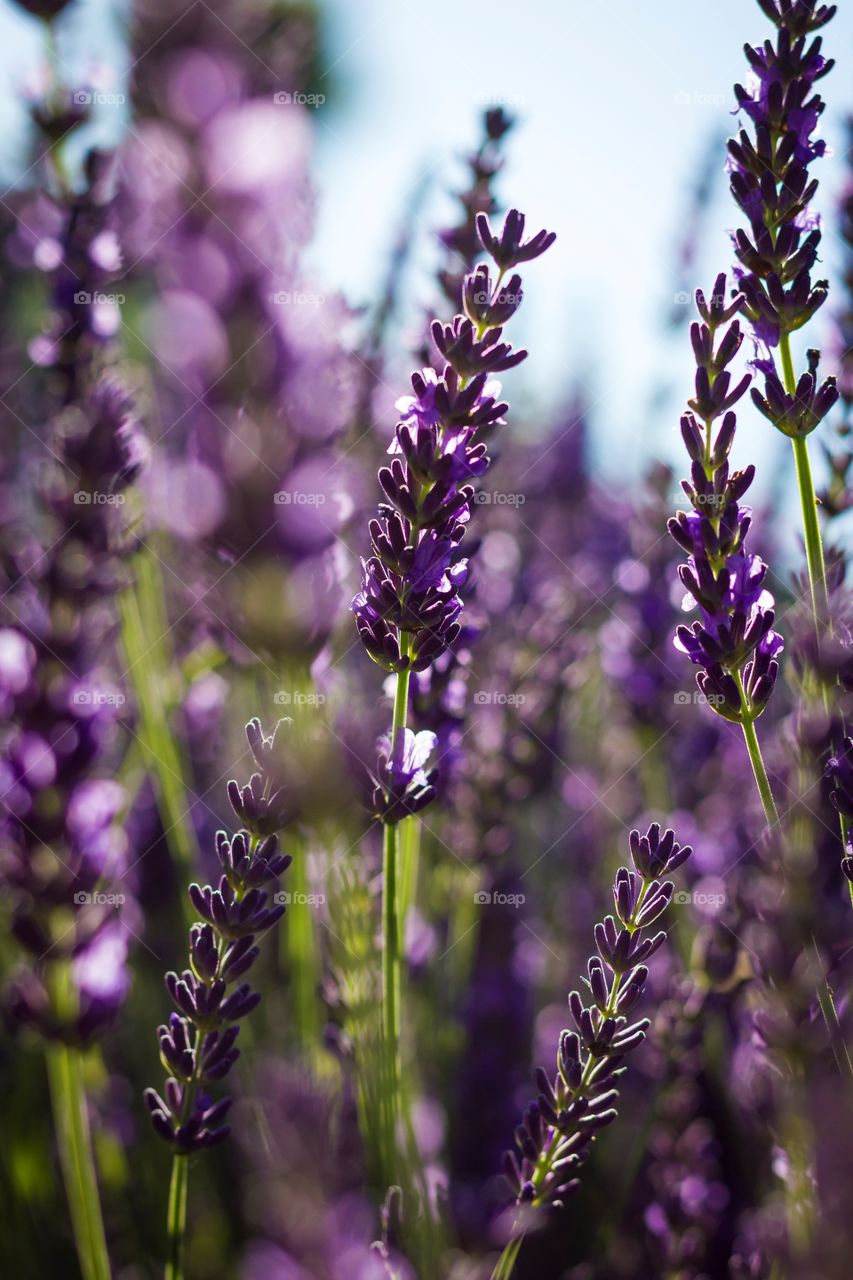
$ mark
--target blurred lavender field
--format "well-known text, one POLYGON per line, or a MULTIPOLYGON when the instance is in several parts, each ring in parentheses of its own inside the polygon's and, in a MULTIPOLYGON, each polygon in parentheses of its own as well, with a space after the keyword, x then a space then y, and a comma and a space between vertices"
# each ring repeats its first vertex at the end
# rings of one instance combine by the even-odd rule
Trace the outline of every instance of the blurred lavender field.
POLYGON ((847 1276, 853 1185, 853 842, 853 614, 846 575, 851 497, 853 254, 849 9, 800 0, 682 5, 417 6, 280 0, 6 0, 0 13, 1 255, 0 800, 3 1133, 0 1256, 11 1276, 178 1280, 833 1280, 847 1276))

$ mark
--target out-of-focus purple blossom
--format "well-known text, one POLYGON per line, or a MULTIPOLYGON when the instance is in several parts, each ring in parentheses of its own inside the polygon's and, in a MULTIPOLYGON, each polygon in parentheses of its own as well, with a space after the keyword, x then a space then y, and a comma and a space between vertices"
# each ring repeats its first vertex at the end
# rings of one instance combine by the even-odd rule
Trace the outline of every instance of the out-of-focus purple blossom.
MULTIPOLYGON (((127 992, 127 932, 120 915, 130 890, 122 881, 128 841, 119 823, 126 793, 110 774, 122 759, 117 735, 125 698, 111 668, 110 654, 117 622, 114 596, 128 581, 123 557, 134 545, 131 516, 124 508, 131 484, 144 466, 147 450, 129 395, 103 362, 115 323, 104 323, 100 295, 120 267, 110 158, 92 151, 84 160, 81 189, 72 191, 60 183, 33 198, 39 217, 32 224, 21 214, 10 247, 45 276, 52 307, 52 320, 38 344, 37 362, 43 366, 46 459, 36 468, 34 488, 41 502, 38 529, 10 518, 2 564, 2 689, 8 719, 0 743, 4 817, 0 839, 3 881, 11 901, 14 934, 29 958, 29 967, 13 976, 6 1002, 14 1022, 69 1042, 87 1042, 107 1028, 127 992), (71 975, 71 993, 58 997, 54 975, 64 967, 71 975)), ((118 310, 111 294, 105 302, 114 319, 118 310)))

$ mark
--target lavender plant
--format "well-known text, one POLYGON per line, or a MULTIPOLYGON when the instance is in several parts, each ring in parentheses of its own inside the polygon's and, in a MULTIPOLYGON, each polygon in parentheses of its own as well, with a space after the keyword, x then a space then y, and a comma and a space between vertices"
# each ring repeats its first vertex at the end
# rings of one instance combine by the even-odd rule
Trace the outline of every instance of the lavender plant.
POLYGON ((144 1095, 155 1131, 174 1148, 168 1210, 168 1257, 165 1280, 182 1280, 189 1156, 225 1140, 231 1129, 223 1122, 232 1104, 229 1096, 213 1102, 206 1087, 225 1078, 238 1059, 239 1023, 260 1003, 260 994, 241 981, 259 955, 258 939, 270 931, 287 911, 278 894, 270 904, 268 889, 290 865, 290 856, 280 853, 277 834, 289 818, 286 791, 276 757, 276 738, 281 722, 267 736, 256 718, 246 725, 246 735, 257 769, 244 787, 231 780, 227 788, 230 804, 243 826, 231 838, 222 830, 216 836, 216 853, 223 871, 216 887, 192 884, 189 889, 190 902, 201 919, 190 929, 187 970, 166 973, 166 987, 177 1009, 158 1030, 161 1062, 169 1074, 163 1096, 149 1088, 144 1095))
POLYGON ((433 323, 432 338, 445 364, 441 373, 430 367, 412 376, 413 395, 400 402, 402 417, 389 450, 393 462, 379 471, 379 481, 387 497, 369 526, 373 555, 363 563, 362 589, 352 603, 360 638, 370 658, 397 679, 391 733, 381 743, 373 800, 374 813, 384 826, 383 876, 383 1020, 388 1077, 389 1147, 392 1151, 399 1084, 399 958, 397 822, 427 806, 434 796, 435 775, 425 770, 436 739, 428 730, 416 733, 406 726, 410 672, 427 670, 460 636, 461 590, 468 574, 461 544, 470 517, 476 482, 490 465, 485 436, 503 423, 507 405, 499 400, 500 386, 489 376, 516 366, 527 356, 502 340, 503 327, 521 304, 521 277, 514 273, 503 287, 506 273, 544 253, 556 237, 544 231, 524 240, 525 216, 511 209, 499 236, 494 234, 486 214, 477 217, 480 240, 496 269, 495 278, 485 264, 467 276, 463 287, 464 312, 447 325, 433 323))
POLYGON ((754 387, 752 397, 763 415, 792 442, 800 496, 813 611, 817 632, 828 617, 826 575, 807 440, 838 398, 834 378, 818 379, 819 352, 809 350, 806 369, 797 379, 791 348, 791 334, 805 326, 827 299, 828 281, 812 282, 810 273, 817 259, 821 240, 819 217, 809 207, 819 183, 810 174, 810 164, 825 153, 826 143, 813 137, 825 105, 814 87, 834 66, 821 52, 822 37, 810 37, 832 19, 837 7, 804 0, 759 0, 760 7, 776 28, 775 44, 768 39, 759 47, 745 46, 752 79, 748 86, 734 86, 739 107, 753 123, 754 139, 743 128, 729 144, 732 195, 749 222, 749 232, 739 228, 734 238, 739 288, 745 296, 745 312, 763 354, 756 365, 764 375, 764 395, 754 387), (781 378, 773 351, 778 348, 781 378))
MULTIPOLYGON (((32 111, 39 139, 39 189, 30 212, 19 209, 9 251, 46 274, 51 311, 48 325, 32 340, 31 355, 42 376, 39 408, 48 424, 40 445, 49 458, 28 459, 26 479, 39 499, 35 510, 6 517, 2 566, 3 684, 7 718, 2 737, 3 818, 0 869, 10 903, 14 936, 26 958, 8 984, 4 1005, 13 1026, 35 1032, 44 1044, 60 1159, 80 1266, 86 1280, 105 1280, 110 1272, 83 1080, 85 1053, 111 1027, 129 989, 128 936, 121 910, 129 891, 116 892, 127 863, 127 842, 118 824, 127 796, 115 775, 124 753, 120 727, 124 700, 115 668, 116 597, 127 581, 126 555, 133 546, 132 518, 123 511, 130 485, 144 465, 147 447, 129 394, 107 362, 118 313, 115 301, 101 292, 120 266, 115 233, 113 165, 109 156, 90 149, 74 186, 66 175, 59 142, 86 119, 79 106, 60 118, 67 95, 54 85, 32 111)), ((40 14, 50 20, 64 7, 56 4, 40 14)))
POLYGON ((674 643, 700 669, 695 678, 700 690, 715 713, 741 726, 769 825, 779 820, 754 725, 766 706, 776 681, 783 638, 774 629, 774 600, 765 583, 768 568, 759 556, 748 552, 744 543, 751 524, 751 510, 739 503, 754 479, 755 466, 732 472, 729 461, 737 424, 733 407, 746 391, 751 377, 745 374, 733 387, 729 366, 744 340, 736 315, 745 301, 740 293, 727 303, 725 274, 718 275, 710 301, 698 290, 695 301, 701 320, 691 326, 691 339, 697 366, 694 396, 681 420, 681 434, 691 461, 690 479, 681 482, 693 511, 680 511, 667 524, 672 537, 689 556, 678 575, 686 590, 685 608, 699 608, 701 621, 677 627, 674 643))
POLYGON ((646 932, 671 903, 675 882, 662 878, 685 863, 693 850, 676 842, 674 831, 652 824, 644 835, 634 829, 628 837, 632 868, 619 867, 613 885, 615 916, 609 915, 594 927, 596 951, 589 959, 584 983, 592 999, 588 1005, 579 991, 571 991, 568 1002, 575 1028, 561 1033, 554 1080, 542 1068, 537 1069, 538 1098, 527 1107, 515 1135, 518 1154, 507 1152, 503 1170, 519 1211, 508 1242, 494 1271, 492 1280, 509 1280, 530 1221, 529 1210, 548 1206, 559 1208, 578 1186, 577 1172, 588 1157, 596 1135, 616 1120, 617 1083, 625 1069, 622 1061, 643 1042, 649 1025, 648 1018, 630 1024, 627 1017, 642 996, 649 973, 646 963, 666 941, 666 931, 646 932))

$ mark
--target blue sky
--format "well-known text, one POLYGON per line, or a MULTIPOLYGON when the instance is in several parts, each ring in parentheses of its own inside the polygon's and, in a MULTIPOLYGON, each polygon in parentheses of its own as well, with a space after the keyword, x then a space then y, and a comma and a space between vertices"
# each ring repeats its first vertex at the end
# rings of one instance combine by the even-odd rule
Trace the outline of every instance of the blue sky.
MULTIPOLYGON (((677 413, 690 377, 689 345, 683 328, 666 338, 661 320, 673 301, 673 256, 697 170, 713 136, 721 140, 716 194, 703 239, 699 282, 708 284, 732 259, 727 230, 736 222, 724 175, 722 139, 733 128, 731 85, 745 73, 742 44, 769 34, 767 19, 751 0, 661 0, 642 5, 633 0, 532 0, 434 0, 427 6, 405 0, 327 0, 327 67, 334 94, 316 112, 319 225, 312 261, 327 283, 341 287, 355 303, 368 302, 382 277, 386 258, 416 179, 426 168, 434 174, 432 197, 418 218, 417 269, 409 283, 414 303, 429 296, 428 268, 434 263, 431 230, 449 211, 445 190, 462 176, 456 157, 475 139, 477 115, 487 103, 503 102, 520 117, 501 187, 503 196, 560 237, 546 258, 530 267, 520 336, 531 349, 530 361, 512 378, 534 405, 553 406, 573 380, 581 379, 595 403, 602 463, 613 473, 652 454, 678 460, 677 413)), ((839 256, 831 221, 845 166, 844 115, 853 110, 848 61, 853 42, 853 8, 848 3, 827 29, 825 44, 840 64, 822 86, 830 104, 822 129, 835 154, 819 164, 821 209, 828 214, 825 257, 830 271, 839 256)), ((78 0, 67 21, 60 52, 70 65, 85 69, 89 60, 122 62, 121 8, 108 0, 78 0)), ((21 113, 14 106, 16 88, 41 55, 36 30, 7 0, 0 0, 0 127, 12 138, 21 113)), ((745 408, 740 449, 776 450, 777 438, 745 408)), ((105 130, 115 126, 114 112, 104 119, 105 130)))

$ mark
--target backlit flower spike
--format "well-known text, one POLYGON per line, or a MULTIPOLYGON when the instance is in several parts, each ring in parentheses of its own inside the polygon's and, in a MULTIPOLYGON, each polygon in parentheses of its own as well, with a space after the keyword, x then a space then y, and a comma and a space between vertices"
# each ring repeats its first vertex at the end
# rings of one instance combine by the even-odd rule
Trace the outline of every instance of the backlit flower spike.
MULTIPOLYGON (((177 1011, 158 1030, 161 1062, 169 1075, 162 1095, 149 1087, 143 1094, 156 1132, 184 1156, 226 1140, 231 1128, 222 1122, 232 1103, 229 1097, 213 1104, 207 1086, 226 1077, 238 1058, 239 1022, 257 1007, 261 996, 241 980, 259 955, 258 941, 285 915, 286 907, 277 893, 271 901, 269 889, 290 864, 292 858, 279 852, 277 829, 284 823, 285 805, 270 801, 260 818, 230 837, 223 831, 217 832, 215 849, 224 873, 216 886, 192 884, 189 888, 190 901, 202 919, 189 930, 188 967, 181 973, 167 972, 164 983, 177 1011)), ((250 796, 243 809, 256 820, 258 797, 280 794, 279 775, 272 753, 278 726, 267 736, 256 718, 246 726, 247 737, 260 771, 244 789, 229 783, 242 796, 250 796)))
POLYGON ((614 916, 609 915, 593 929, 596 945, 579 988, 568 995, 572 1025, 560 1035, 555 1076, 537 1068, 538 1098, 529 1104, 515 1133, 516 1150, 505 1153, 503 1173, 518 1207, 560 1206, 579 1187, 579 1173, 592 1148, 596 1135, 617 1119, 618 1085, 627 1058, 644 1040, 650 1023, 646 1017, 632 1022, 628 1017, 643 994, 649 971, 646 963, 667 939, 664 931, 647 932, 666 911, 674 893, 673 881, 659 879, 685 863, 693 849, 678 843, 673 832, 653 824, 644 835, 632 830, 629 836, 631 867, 619 867, 613 885, 614 916))
POLYGON ((734 86, 738 107, 752 122, 754 137, 743 127, 729 145, 730 184, 733 197, 750 224, 734 233, 738 286, 746 298, 743 310, 758 345, 769 353, 756 364, 766 379, 764 396, 753 390, 753 398, 764 415, 784 434, 794 439, 805 437, 818 425, 837 399, 834 379, 817 380, 818 352, 809 353, 809 370, 796 384, 787 344, 789 335, 807 324, 827 298, 827 281, 812 281, 810 273, 818 259, 821 239, 820 217, 809 208, 819 184, 809 173, 811 162, 825 154, 825 142, 814 135, 825 105, 814 87, 834 66, 822 53, 822 37, 808 38, 834 16, 835 6, 760 0, 761 8, 777 28, 776 41, 745 49, 751 72, 748 84, 734 86), (782 371, 776 371, 772 350, 782 346, 782 371))
POLYGON ((692 509, 680 512, 667 523, 671 535, 689 558, 677 571, 685 589, 684 610, 699 610, 699 621, 677 627, 673 644, 700 668, 696 683, 715 713, 738 723, 754 720, 765 708, 778 674, 778 658, 784 643, 774 628, 775 602, 766 585, 767 567, 760 557, 747 551, 745 541, 751 522, 751 510, 740 503, 754 476, 754 467, 732 472, 728 461, 737 428, 733 406, 742 398, 751 380, 746 374, 733 387, 728 367, 743 343, 737 311, 744 305, 741 293, 727 303, 725 275, 716 279, 710 302, 697 290, 697 306, 701 319, 691 327, 691 340, 696 362, 695 391, 681 420, 681 434, 691 462, 690 477, 681 483, 692 509))

